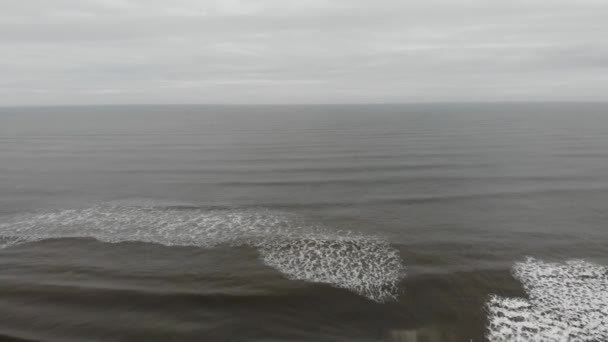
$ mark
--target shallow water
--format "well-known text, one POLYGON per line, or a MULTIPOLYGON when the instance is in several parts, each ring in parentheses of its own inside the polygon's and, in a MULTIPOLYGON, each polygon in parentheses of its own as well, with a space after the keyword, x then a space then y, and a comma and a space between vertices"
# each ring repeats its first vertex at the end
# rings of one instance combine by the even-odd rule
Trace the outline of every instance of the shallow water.
POLYGON ((551 329, 580 318, 579 326, 567 332, 572 341, 602 341, 608 325, 606 306, 608 251, 608 104, 448 104, 440 105, 302 106, 165 106, 0 108, 0 336, 6 339, 66 341, 97 340, 328 341, 509 341, 520 326, 533 327, 520 340, 558 338, 566 332, 551 329), (572 299, 578 306, 556 304, 555 293, 572 299))

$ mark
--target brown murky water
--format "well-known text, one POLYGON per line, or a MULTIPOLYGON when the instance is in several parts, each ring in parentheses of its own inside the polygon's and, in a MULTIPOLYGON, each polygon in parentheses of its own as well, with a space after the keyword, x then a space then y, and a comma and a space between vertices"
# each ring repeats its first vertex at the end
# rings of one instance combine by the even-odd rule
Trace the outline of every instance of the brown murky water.
MULTIPOLYGON (((16 108, 0 108, 0 237, 0 336, 7 340, 98 341, 465 341, 502 340, 488 328, 492 313, 488 305, 491 295, 534 300, 534 286, 544 285, 532 265, 529 277, 513 275, 513 267, 528 256, 559 264, 577 258, 594 265, 608 265, 608 106, 600 104, 461 104, 457 105, 292 106, 168 106, 16 108)), ((551 265, 555 279, 577 278, 599 300, 582 302, 588 312, 596 312, 593 305, 605 308, 606 280, 600 273, 580 275, 551 265)), ((602 336, 593 326, 585 332, 602 336)))

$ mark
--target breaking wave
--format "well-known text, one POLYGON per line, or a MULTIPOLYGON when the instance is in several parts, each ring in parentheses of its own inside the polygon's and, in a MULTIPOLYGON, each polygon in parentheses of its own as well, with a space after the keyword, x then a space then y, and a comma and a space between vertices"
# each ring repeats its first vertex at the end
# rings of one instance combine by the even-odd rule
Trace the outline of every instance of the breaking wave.
POLYGON ((94 238, 100 241, 114 243, 133 241, 162 244, 168 246, 195 246, 208 248, 220 245, 249 246, 257 249, 263 262, 291 279, 327 284, 352 291, 380 303, 395 299, 398 294, 398 284, 404 272, 399 253, 385 240, 376 237, 331 230, 304 222, 294 215, 266 210, 205 209, 188 206, 168 206, 140 205, 134 206, 120 204, 94 206, 90 208, 67 210, 56 212, 31 214, 14 217, 0 224, 0 249, 18 244, 56 238, 94 238))
POLYGON ((529 297, 529 299, 492 296, 487 304, 489 313, 488 340, 492 342, 519 341, 523 342, 536 341, 559 342, 563 341, 576 342, 591 342, 608 341, 608 267, 602 266, 579 260, 569 261, 565 263, 549 263, 530 258, 524 262, 518 263, 513 268, 513 275, 521 281, 529 297))

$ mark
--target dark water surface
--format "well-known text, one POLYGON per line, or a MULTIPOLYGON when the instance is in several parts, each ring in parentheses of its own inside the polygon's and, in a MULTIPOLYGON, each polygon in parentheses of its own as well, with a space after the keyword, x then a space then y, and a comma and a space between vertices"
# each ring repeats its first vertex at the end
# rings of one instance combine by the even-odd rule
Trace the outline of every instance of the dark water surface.
MULTIPOLYGON (((529 278, 535 287, 537 262, 514 277, 512 270, 528 256, 551 263, 548 272, 558 281, 566 272, 557 266, 569 259, 581 259, 595 302, 596 322, 603 323, 601 312, 607 310, 606 273, 588 271, 594 265, 608 265, 608 104, 463 104, 449 105, 292 106, 167 106, 0 108, 0 247, 0 337, 9 340, 82 341, 86 340, 157 341, 508 341, 489 327, 492 296, 536 299, 523 288, 529 278)), ((590 342, 604 337, 597 327, 587 331, 590 342)))

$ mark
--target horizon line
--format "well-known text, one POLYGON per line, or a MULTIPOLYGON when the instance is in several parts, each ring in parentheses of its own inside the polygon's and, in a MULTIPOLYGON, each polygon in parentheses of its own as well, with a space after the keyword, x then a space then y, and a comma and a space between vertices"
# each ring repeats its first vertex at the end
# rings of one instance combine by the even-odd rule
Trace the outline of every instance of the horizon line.
POLYGON ((498 104, 608 104, 608 100, 508 100, 502 100, 500 101, 426 101, 404 102, 359 102, 297 103, 103 103, 81 104, 32 104, 4 105, 0 104, 0 108, 46 108, 53 107, 57 108, 74 107, 121 107, 164 106, 168 107, 187 106, 230 107, 247 107, 256 106, 263 107, 308 106, 371 106, 394 105, 465 105, 498 104))

